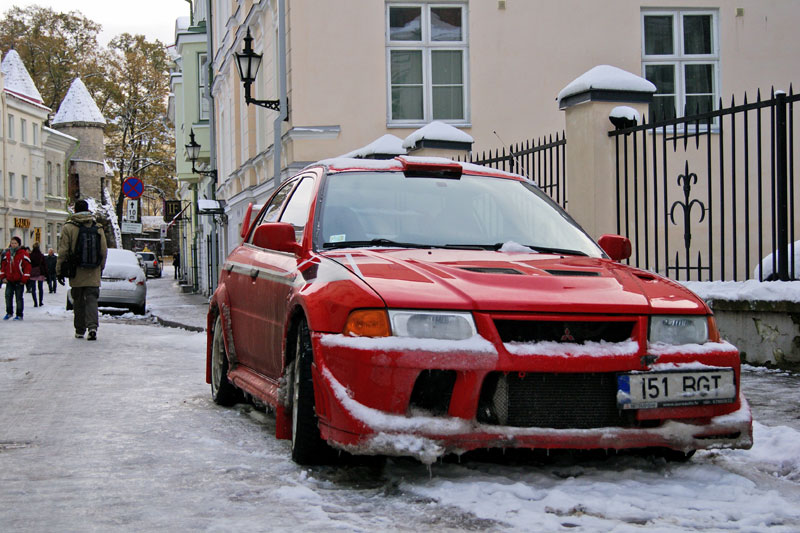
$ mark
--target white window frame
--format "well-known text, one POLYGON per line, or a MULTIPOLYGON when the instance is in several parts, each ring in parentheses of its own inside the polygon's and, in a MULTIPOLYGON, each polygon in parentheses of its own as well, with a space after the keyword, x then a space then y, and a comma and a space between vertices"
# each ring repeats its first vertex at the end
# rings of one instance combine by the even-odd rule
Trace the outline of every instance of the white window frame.
POLYGON ((37 201, 41 201, 42 199, 42 178, 40 177, 35 177, 35 197, 37 201))
POLYGON ((34 146, 38 146, 39 144, 39 126, 37 123, 33 123, 32 126, 32 142, 34 146))
POLYGON ((27 120, 21 117, 20 122, 20 139, 21 143, 27 143, 27 120))
POLYGON ((197 54, 197 65, 198 75, 197 79, 198 89, 198 120, 205 122, 209 121, 210 107, 209 102, 205 95, 206 91, 206 81, 208 78, 208 55, 205 51, 197 54), (205 58, 205 63, 203 62, 203 58, 205 58))
POLYGON ((15 139, 15 132, 14 115, 9 113, 8 116, 8 139, 12 141, 15 139))
MULTIPOLYGON (((640 18, 641 30, 642 76, 646 78, 646 67, 652 65, 672 65, 675 73, 675 92, 674 99, 676 118, 683 117, 686 104, 686 91, 685 66, 693 64, 712 64, 712 109, 716 109, 720 96, 720 59, 719 36, 719 11, 714 9, 662 9, 642 9, 640 18), (711 15, 711 27, 712 35, 711 42, 712 54, 696 54, 688 55, 684 52, 683 19, 687 15, 711 15), (671 16, 674 53, 670 55, 646 55, 645 16, 671 16)), ((693 110, 687 110, 690 115, 694 114, 693 110)))
POLYGON ((466 126, 470 125, 469 42, 468 3, 462 1, 456 2, 399 2, 387 1, 384 14, 386 49, 385 61, 386 67, 387 126, 398 127, 421 126, 436 120, 456 125, 466 126), (392 100, 391 55, 392 51, 407 51, 422 51, 423 118, 419 119, 396 119, 392 117, 392 100), (462 51, 463 119, 441 119, 433 117, 433 103, 431 71, 432 66, 431 52, 435 50, 462 51), (461 7, 462 27, 461 41, 432 41, 430 35, 430 8, 448 8, 461 7), (390 27, 390 7, 412 7, 421 9, 421 21, 422 33, 420 41, 392 41, 390 27))
POLYGON ((28 176, 26 175, 22 175, 22 198, 24 199, 28 199, 28 176))
POLYGON ((9 177, 9 197, 11 198, 15 198, 15 173, 11 172, 10 171, 8 175, 9 177))

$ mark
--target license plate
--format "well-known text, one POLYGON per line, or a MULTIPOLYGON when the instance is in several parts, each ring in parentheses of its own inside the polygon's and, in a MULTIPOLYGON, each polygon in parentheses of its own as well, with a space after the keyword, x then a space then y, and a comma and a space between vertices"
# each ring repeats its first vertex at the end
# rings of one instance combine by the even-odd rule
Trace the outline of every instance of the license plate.
POLYGON ((620 409, 643 409, 729 403, 735 401, 736 393, 733 368, 716 370, 687 372, 683 371, 649 372, 622 374, 618 376, 617 404, 620 409))

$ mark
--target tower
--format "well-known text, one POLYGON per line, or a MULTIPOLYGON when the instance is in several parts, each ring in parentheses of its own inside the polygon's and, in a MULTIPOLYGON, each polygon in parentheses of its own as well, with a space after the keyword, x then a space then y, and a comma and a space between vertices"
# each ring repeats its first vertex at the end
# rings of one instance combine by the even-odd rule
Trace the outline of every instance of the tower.
POLYGON ((104 128, 106 121, 81 79, 75 78, 51 123, 53 128, 80 140, 78 148, 70 160, 68 191, 68 199, 70 203, 79 198, 91 197, 101 202, 106 173, 104 141, 104 128))

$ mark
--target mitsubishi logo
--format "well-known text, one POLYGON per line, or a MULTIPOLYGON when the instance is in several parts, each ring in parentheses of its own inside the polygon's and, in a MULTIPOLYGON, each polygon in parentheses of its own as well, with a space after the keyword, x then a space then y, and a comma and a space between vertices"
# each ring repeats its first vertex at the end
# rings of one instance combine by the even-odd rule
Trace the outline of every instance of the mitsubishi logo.
POLYGON ((575 339, 571 334, 569 328, 565 328, 564 330, 564 334, 562 335, 561 340, 563 342, 575 341, 575 339))

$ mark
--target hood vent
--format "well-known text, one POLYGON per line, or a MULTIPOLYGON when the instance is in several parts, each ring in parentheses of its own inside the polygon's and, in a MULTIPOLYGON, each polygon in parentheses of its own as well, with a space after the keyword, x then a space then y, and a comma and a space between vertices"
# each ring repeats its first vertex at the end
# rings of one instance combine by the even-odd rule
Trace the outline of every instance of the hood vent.
POLYGON ((545 271, 553 275, 558 276, 570 276, 591 277, 595 277, 600 276, 600 273, 596 271, 567 270, 566 270, 546 269, 545 271))
POLYGON ((494 267, 461 267, 461 269, 473 272, 481 273, 496 274, 501 274, 522 275, 523 273, 517 270, 512 268, 494 267))

